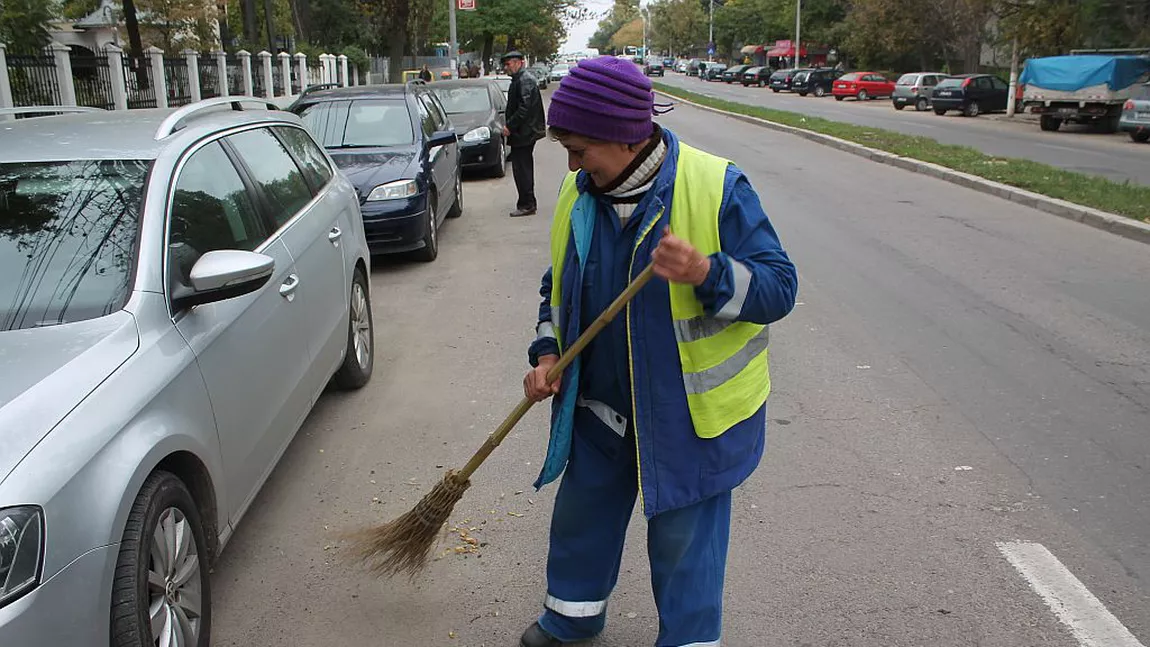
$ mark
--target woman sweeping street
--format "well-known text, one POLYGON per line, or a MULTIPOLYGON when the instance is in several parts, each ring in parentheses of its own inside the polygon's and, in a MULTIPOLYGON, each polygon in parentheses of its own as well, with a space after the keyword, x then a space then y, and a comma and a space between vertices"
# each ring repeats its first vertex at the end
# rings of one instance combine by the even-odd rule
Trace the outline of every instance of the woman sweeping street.
POLYGON ((638 497, 647 522, 652 586, 660 618, 656 647, 699 647, 720 645, 723 588, 731 515, 731 491, 756 469, 764 450, 768 393, 768 325, 788 315, 796 300, 797 274, 746 176, 732 163, 690 147, 653 122, 654 105, 650 82, 633 62, 609 56, 582 61, 563 79, 552 98, 548 122, 550 136, 566 147, 570 173, 562 185, 551 231, 551 266, 543 276, 537 338, 528 352, 533 369, 524 377, 524 393, 536 402, 553 396, 550 442, 537 488, 562 477, 552 520, 543 613, 522 635, 520 647, 555 647, 591 638, 604 630, 608 600, 618 577, 626 529, 638 497), (657 276, 557 379, 549 385, 545 376, 562 352, 650 262, 657 276))

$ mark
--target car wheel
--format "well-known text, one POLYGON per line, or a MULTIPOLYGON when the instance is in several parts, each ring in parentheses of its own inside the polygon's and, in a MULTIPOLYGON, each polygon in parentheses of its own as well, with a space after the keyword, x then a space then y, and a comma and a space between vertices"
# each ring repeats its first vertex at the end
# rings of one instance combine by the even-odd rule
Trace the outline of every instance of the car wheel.
POLYGON ((857 96, 857 101, 865 101, 869 99, 868 92, 864 89, 858 91, 857 96))
POLYGON ((896 111, 900 111, 904 109, 905 105, 900 103, 896 101, 892 101, 893 106, 896 111))
POLYGON ((1042 115, 1040 118, 1040 129, 1043 131, 1051 131, 1051 132, 1059 130, 1062 124, 1062 120, 1061 120, 1049 115, 1042 115))
POLYGON ((492 175, 497 178, 502 178, 506 176, 506 147, 502 137, 499 143, 498 154, 498 158, 496 163, 492 165, 492 175))
POLYGON ((436 197, 433 193, 429 198, 429 203, 427 211, 427 217, 426 230, 422 241, 425 246, 416 252, 417 259, 424 262, 431 262, 437 259, 438 251, 438 230, 436 197))
POLYGON ((1139 132, 1135 131, 1131 131, 1129 134, 1132 140, 1139 143, 1145 143, 1150 140, 1150 131, 1143 131, 1139 132))
POLYGON ((111 644, 115 647, 145 647, 180 644, 190 647, 208 647, 211 631, 211 609, 208 547, 198 508, 184 483, 171 472, 156 471, 146 479, 130 510, 120 547, 113 583, 111 602, 111 644))
POLYGON ((979 102, 975 101, 972 101, 966 105, 963 110, 963 115, 967 117, 977 117, 981 112, 981 108, 979 102))
POLYGON ((802 97, 803 97, 807 96, 808 92, 804 91, 802 92, 798 92, 798 95, 802 97))
POLYGON ((823 87, 819 86, 814 89, 814 95, 817 97, 825 97, 826 91, 823 87))
POLYGON ((933 110, 936 115, 940 116, 945 115, 946 111, 946 109, 940 108, 934 108, 933 110))
POLYGON ((349 316, 349 332, 346 352, 344 360, 334 377, 335 383, 340 389, 351 390, 361 388, 369 381, 373 371, 374 361, 374 328, 367 279, 362 270, 357 268, 354 274, 350 293, 349 316))
POLYGON ((834 97, 836 101, 843 101, 845 97, 840 95, 837 95, 834 97))
POLYGON ((777 93, 781 92, 780 91, 779 89, 773 88, 772 87, 772 92, 777 93))
POLYGON ((446 215, 447 218, 454 219, 462 216, 464 208, 464 199, 462 185, 462 174, 461 170, 457 170, 455 185, 455 201, 452 207, 446 215))

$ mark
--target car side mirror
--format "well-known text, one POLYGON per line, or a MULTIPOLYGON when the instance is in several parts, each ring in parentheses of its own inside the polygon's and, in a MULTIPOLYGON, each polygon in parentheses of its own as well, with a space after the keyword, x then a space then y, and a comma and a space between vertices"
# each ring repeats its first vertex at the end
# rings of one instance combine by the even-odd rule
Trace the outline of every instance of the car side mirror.
POLYGON ((428 140, 428 147, 444 146, 449 144, 453 144, 457 142, 457 133, 453 130, 446 130, 435 133, 428 140))
POLYGON ((186 309, 194 306, 226 300, 255 292, 264 286, 273 275, 275 264, 274 259, 263 254, 239 250, 218 250, 205 253, 195 262, 189 273, 190 287, 182 284, 173 293, 173 304, 178 309, 186 309))

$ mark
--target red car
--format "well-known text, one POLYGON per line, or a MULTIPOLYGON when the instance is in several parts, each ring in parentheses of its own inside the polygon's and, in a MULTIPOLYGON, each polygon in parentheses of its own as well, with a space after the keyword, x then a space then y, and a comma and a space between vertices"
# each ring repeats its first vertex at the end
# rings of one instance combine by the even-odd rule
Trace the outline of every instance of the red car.
POLYGON ((856 97, 860 102, 871 98, 889 97, 894 93, 895 83, 887 79, 880 74, 871 72, 855 72, 846 74, 835 81, 832 88, 832 94, 839 102, 848 97, 856 97))

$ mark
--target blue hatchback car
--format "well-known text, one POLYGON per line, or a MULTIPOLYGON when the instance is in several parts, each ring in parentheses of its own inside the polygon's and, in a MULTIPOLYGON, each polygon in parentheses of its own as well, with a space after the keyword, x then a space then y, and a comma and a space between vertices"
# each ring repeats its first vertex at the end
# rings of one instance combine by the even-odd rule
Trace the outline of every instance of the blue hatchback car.
POLYGON ((460 150, 456 132, 441 102, 422 81, 411 81, 405 84, 329 89, 306 93, 291 108, 324 147, 344 175, 354 184, 359 195, 368 245, 373 254, 414 252, 421 261, 434 261, 438 254, 438 233, 444 219, 459 217, 463 212, 460 150))

